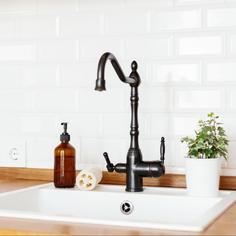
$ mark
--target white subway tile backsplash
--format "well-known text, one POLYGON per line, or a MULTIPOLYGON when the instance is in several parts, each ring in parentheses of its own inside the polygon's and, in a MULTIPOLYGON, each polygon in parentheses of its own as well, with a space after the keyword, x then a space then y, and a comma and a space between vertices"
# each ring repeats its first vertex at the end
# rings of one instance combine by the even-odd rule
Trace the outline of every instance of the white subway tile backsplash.
POLYGON ((77 95, 76 91, 69 89, 58 89, 52 88, 54 89, 49 89, 35 90, 34 93, 34 111, 41 112, 48 112, 52 113, 61 112, 59 113, 68 112, 76 112, 77 102, 77 95))
POLYGON ((224 3, 225 0, 175 0, 177 6, 178 5, 185 5, 200 4, 202 5, 207 4, 211 4, 224 3))
POLYGON ((27 140, 27 160, 26 167, 31 168, 51 168, 51 170, 54 166, 54 149, 58 144, 59 146, 58 138, 54 137, 47 138, 43 137, 39 138, 31 138, 27 140))
POLYGON ((235 78, 236 70, 236 62, 232 61, 225 61, 221 62, 207 62, 206 65, 206 81, 208 82, 217 83, 215 82, 223 84, 228 82, 235 83, 236 81, 236 76, 235 78))
POLYGON ((104 29, 105 35, 116 34, 116 35, 125 34, 132 35, 134 34, 147 33, 147 20, 148 20, 147 16, 147 12, 143 11, 135 11, 132 15, 132 17, 130 17, 130 11, 121 11, 123 12, 116 11, 112 11, 104 15, 104 29))
POLYGON ((132 60, 133 59, 154 59, 167 58, 173 53, 172 40, 170 37, 161 36, 162 37, 149 37, 139 38, 141 37, 134 38, 130 38, 126 39, 125 44, 125 51, 126 59, 132 60))
MULTIPOLYGON (((198 120, 206 118, 206 113, 213 111, 219 113, 230 140, 230 160, 227 169, 235 167, 236 134, 234 127, 236 106, 235 59, 236 47, 235 20, 236 6, 232 0, 98 0, 92 0, 16 0, 0 1, 0 68, 1 88, 0 95, 1 123, 5 124, 2 128, 2 133, 26 142, 26 161, 27 167, 53 168, 53 150, 59 142, 59 136, 62 131, 61 122, 67 121, 72 143, 77 148, 77 166, 85 164, 100 164, 105 170, 105 164, 102 154, 107 150, 113 162, 125 162, 129 141, 130 119, 130 87, 120 81, 110 62, 107 63, 105 74, 107 91, 101 92, 94 91, 98 61, 103 52, 110 51, 116 56, 126 76, 131 72, 130 63, 137 59, 141 82, 139 89, 139 115, 140 145, 144 160, 159 160, 160 137, 166 137, 166 166, 183 170, 187 151, 186 146, 179 141, 182 136, 194 134, 198 120)), ((0 159, 1 165, 15 165, 6 158, 4 163, 0 159)))
POLYGON ((187 145, 181 142, 180 137, 179 139, 175 139, 170 143, 171 155, 172 160, 171 164, 175 167, 185 168, 185 158, 187 157, 188 153, 187 145))
POLYGON ((36 59, 36 47, 35 43, 31 42, 27 43, 28 42, 11 41, 13 42, 0 41, 0 61, 4 61, 8 62, 11 61, 35 61, 36 59))
POLYGON ((0 78, 5 82, 1 84, 1 88, 16 88, 20 85, 18 76, 19 72, 19 67, 16 65, 5 65, 0 67, 0 78))
POLYGON ((70 64, 60 64, 59 68, 60 74, 60 86, 63 87, 70 87, 74 88, 87 87, 92 90, 95 86, 96 71, 97 67, 97 61, 96 63, 92 62, 86 63, 80 62, 82 63, 70 64))
POLYGON ((77 0, 71 0, 68 2, 64 0, 58 0, 56 4, 55 4, 54 0, 39 0, 41 1, 37 1, 37 13, 41 15, 47 14, 52 15, 60 15, 75 14, 77 10, 77 0))
POLYGON ((229 109, 233 111, 235 111, 236 109, 236 89, 234 88, 230 89, 228 92, 227 90, 228 99, 227 104, 229 109))
POLYGON ((222 114, 221 118, 222 116, 222 120, 221 122, 223 123, 227 136, 229 136, 230 140, 236 140, 236 129, 232 128, 233 127, 235 126, 235 121, 234 116, 229 114, 225 114, 224 117, 222 114))
MULTIPOLYGON (((163 136, 165 137, 170 135, 172 132, 171 115, 168 113, 163 113, 165 114, 157 113, 159 114, 152 113, 154 114, 149 115, 149 119, 146 121, 148 129, 148 133, 147 137, 158 138, 162 137, 163 136)), ((143 123, 139 125, 144 125, 143 123)))
POLYGON ((1 2, 0 13, 7 14, 35 14, 36 12, 37 0, 13 0, 7 1, 1 0, 1 2))
POLYGON ((5 125, 2 125, 1 132, 10 136, 15 136, 15 135, 20 133, 20 120, 18 114, 10 114, 10 111, 7 115, 5 111, 4 113, 1 114, 0 120, 1 124, 3 124, 5 125))
POLYGON ((218 9, 209 9, 207 12, 207 26, 212 27, 229 27, 236 26, 236 8, 222 8, 218 9))
POLYGON ((236 35, 234 34, 232 34, 230 38, 230 51, 232 54, 236 54, 236 35))
POLYGON ((135 4, 135 7, 139 7, 139 6, 143 8, 145 8, 145 7, 150 9, 150 8, 152 9, 156 7, 157 8, 163 7, 161 8, 172 7, 174 4, 174 0, 149 0, 148 3, 148 5, 145 1, 141 0, 124 0, 125 6, 128 7, 134 7, 135 4))
POLYGON ((105 113, 109 112, 113 113, 113 112, 117 113, 126 111, 125 110, 125 102, 124 91, 121 89, 115 89, 107 90, 102 92, 94 91, 92 87, 91 89, 80 89, 78 93, 78 110, 79 112, 100 113, 105 113))
POLYGON ((236 153, 236 148, 235 150, 236 142, 234 141, 233 141, 229 143, 229 149, 228 147, 229 154, 229 158, 226 164, 226 168, 227 167, 231 169, 235 169, 236 167, 236 161, 235 157, 236 153))
POLYGON ((177 5, 188 4, 199 3, 203 1, 201 0, 175 0, 175 4, 177 5))
POLYGON ((52 16, 40 16, 25 15, 17 17, 16 26, 16 33, 18 38, 23 39, 51 38, 56 37, 56 18, 52 16))
POLYGON ((209 111, 207 112, 214 110, 219 110, 222 108, 223 100, 223 94, 221 90, 219 89, 192 89, 188 89, 184 90, 180 89, 175 91, 175 109, 178 110, 200 110, 198 111, 204 110, 209 111))
POLYGON ((227 3, 231 4, 229 3, 234 4, 235 2, 235 0, 225 0, 226 5, 227 3))
POLYGON ((153 87, 154 88, 149 87, 151 88, 141 89, 140 90, 140 95, 139 95, 141 99, 140 100, 140 111, 145 112, 157 112, 170 111, 172 107, 171 105, 172 95, 172 91, 171 89, 167 87, 163 88, 153 87))
POLYGON ((56 129, 55 119, 56 121, 55 115, 45 114, 40 114, 24 113, 26 114, 19 115, 18 120, 19 125, 20 133, 25 136, 35 137, 39 137, 45 135, 49 135, 51 136, 57 134, 59 130, 56 129))
POLYGON ((179 84, 183 85, 190 84, 199 84, 201 81, 201 77, 200 64, 198 63, 154 63, 154 62, 148 64, 147 76, 148 80, 151 85, 170 84, 179 84))
POLYGON ((16 40, 16 18, 13 16, 8 16, 10 15, 4 16, 6 15, 1 15, 0 18, 0 39, 10 39, 15 38, 16 40))
POLYGON ((57 84, 57 66, 55 65, 42 64, 38 64, 36 65, 24 65, 18 66, 18 71, 17 69, 18 77, 18 83, 20 87, 27 88, 42 88, 55 87, 57 84))
POLYGON ((223 51, 223 40, 221 36, 220 36, 214 35, 216 36, 197 36, 195 37, 191 36, 179 37, 177 40, 178 54, 181 55, 219 55, 224 52, 223 51))
POLYGON ((60 19, 60 36, 63 37, 69 37, 78 38, 81 36, 93 35, 94 36, 101 34, 103 29, 102 26, 102 16, 101 14, 89 13, 81 13, 83 14, 67 16, 62 16, 60 19))
POLYGON ((236 148, 236 143, 235 141, 231 141, 230 143, 229 141, 229 145, 228 152, 229 153, 228 160, 226 161, 222 160, 223 164, 222 162, 224 168, 233 170, 234 169, 236 168, 236 162, 234 157, 235 157, 236 150, 235 146, 236 148))
POLYGON ((31 98, 30 93, 26 92, 27 91, 22 91, 14 89, 15 90, 10 89, 0 90, 0 110, 3 112, 15 113, 20 112, 24 112, 31 111, 31 98))
POLYGON ((194 10, 182 11, 162 11, 152 12, 150 17, 151 27, 150 25, 151 32, 156 32, 164 30, 174 30, 189 29, 193 29, 200 28, 201 26, 201 11, 198 9, 192 9, 194 10))
POLYGON ((100 12, 109 11, 113 9, 117 9, 117 11, 125 9, 124 8, 124 0, 102 0, 98 1, 90 0, 78 0, 78 13, 83 12, 100 12))
POLYGON ((41 118, 37 116, 24 116, 26 117, 21 117, 20 120, 20 126, 23 133, 39 133, 42 129, 42 125, 41 118))
MULTIPOLYGON (((106 137, 120 138, 124 138, 129 139, 130 121, 130 114, 125 114, 104 114, 102 124, 103 122, 103 135, 106 137)), ((141 124, 144 125, 144 123, 141 124)))
POLYGON ((72 62, 76 61, 76 41, 74 40, 67 40, 53 41, 55 40, 41 41, 41 40, 37 42, 37 60, 40 62, 72 62))

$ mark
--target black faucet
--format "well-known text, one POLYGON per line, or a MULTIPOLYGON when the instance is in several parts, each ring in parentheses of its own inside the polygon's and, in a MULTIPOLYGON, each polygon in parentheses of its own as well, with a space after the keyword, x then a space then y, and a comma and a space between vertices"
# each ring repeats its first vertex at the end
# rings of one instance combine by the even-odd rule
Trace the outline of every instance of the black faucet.
POLYGON ((131 192, 138 192, 143 191, 143 177, 159 177, 165 174, 164 158, 165 152, 165 141, 164 137, 161 138, 160 153, 160 161, 143 161, 138 139, 139 134, 138 123, 138 87, 141 81, 139 75, 137 71, 138 65, 136 61, 131 62, 131 67, 132 71, 128 77, 125 76, 116 58, 112 53, 106 52, 101 57, 98 64, 97 73, 97 77, 95 90, 100 91, 106 90, 105 85, 105 66, 107 61, 110 60, 111 63, 121 81, 130 85, 131 89, 131 95, 130 99, 131 103, 131 124, 130 137, 131 135, 130 147, 127 154, 127 159, 126 163, 120 163, 113 165, 110 161, 107 153, 105 151, 103 155, 106 161, 107 165, 107 170, 112 173, 114 170, 119 173, 126 173, 126 191, 131 192))

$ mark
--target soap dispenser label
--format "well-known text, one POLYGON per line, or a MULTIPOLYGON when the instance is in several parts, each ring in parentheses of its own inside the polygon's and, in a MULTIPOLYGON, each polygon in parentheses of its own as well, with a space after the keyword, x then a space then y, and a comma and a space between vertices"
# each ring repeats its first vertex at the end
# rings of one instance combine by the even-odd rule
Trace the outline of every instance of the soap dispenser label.
POLYGON ((64 173, 65 175, 64 170, 64 166, 65 158, 65 154, 64 150, 61 150, 60 153, 60 176, 63 177, 64 177, 64 173))

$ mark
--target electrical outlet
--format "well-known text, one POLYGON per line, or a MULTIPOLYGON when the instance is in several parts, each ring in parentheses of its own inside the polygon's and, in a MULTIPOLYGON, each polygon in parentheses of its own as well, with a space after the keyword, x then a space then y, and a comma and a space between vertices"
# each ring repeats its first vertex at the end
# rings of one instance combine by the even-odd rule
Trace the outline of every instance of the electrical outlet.
POLYGON ((1 144, 0 153, 0 166, 9 167, 25 167, 26 165, 26 142, 23 140, 15 138, 16 137, 12 138, 8 137, 10 138, 4 138, 4 140, 0 140, 1 144))
POLYGON ((10 159, 15 161, 19 160, 19 159, 21 155, 20 150, 18 148, 14 147, 10 149, 9 153, 9 157, 10 159))

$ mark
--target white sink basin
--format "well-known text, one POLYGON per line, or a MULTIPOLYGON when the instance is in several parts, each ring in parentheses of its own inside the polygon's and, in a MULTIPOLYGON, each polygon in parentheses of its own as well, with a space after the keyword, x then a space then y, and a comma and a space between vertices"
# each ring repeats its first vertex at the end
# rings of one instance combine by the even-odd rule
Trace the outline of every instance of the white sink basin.
POLYGON ((146 187, 143 193, 128 193, 124 191, 124 186, 100 185, 93 191, 80 191, 77 189, 55 189, 52 184, 47 184, 0 194, 0 216, 7 217, 35 219, 97 224, 141 227, 162 229, 177 230, 202 231, 206 227, 235 201, 236 197, 236 193, 229 191, 221 191, 219 197, 215 198, 197 198, 186 196, 186 189, 166 188, 156 188, 146 187), (121 204, 125 201, 129 202, 131 207, 128 206, 124 207, 126 211, 133 207, 133 211, 128 215, 121 212, 121 204))

